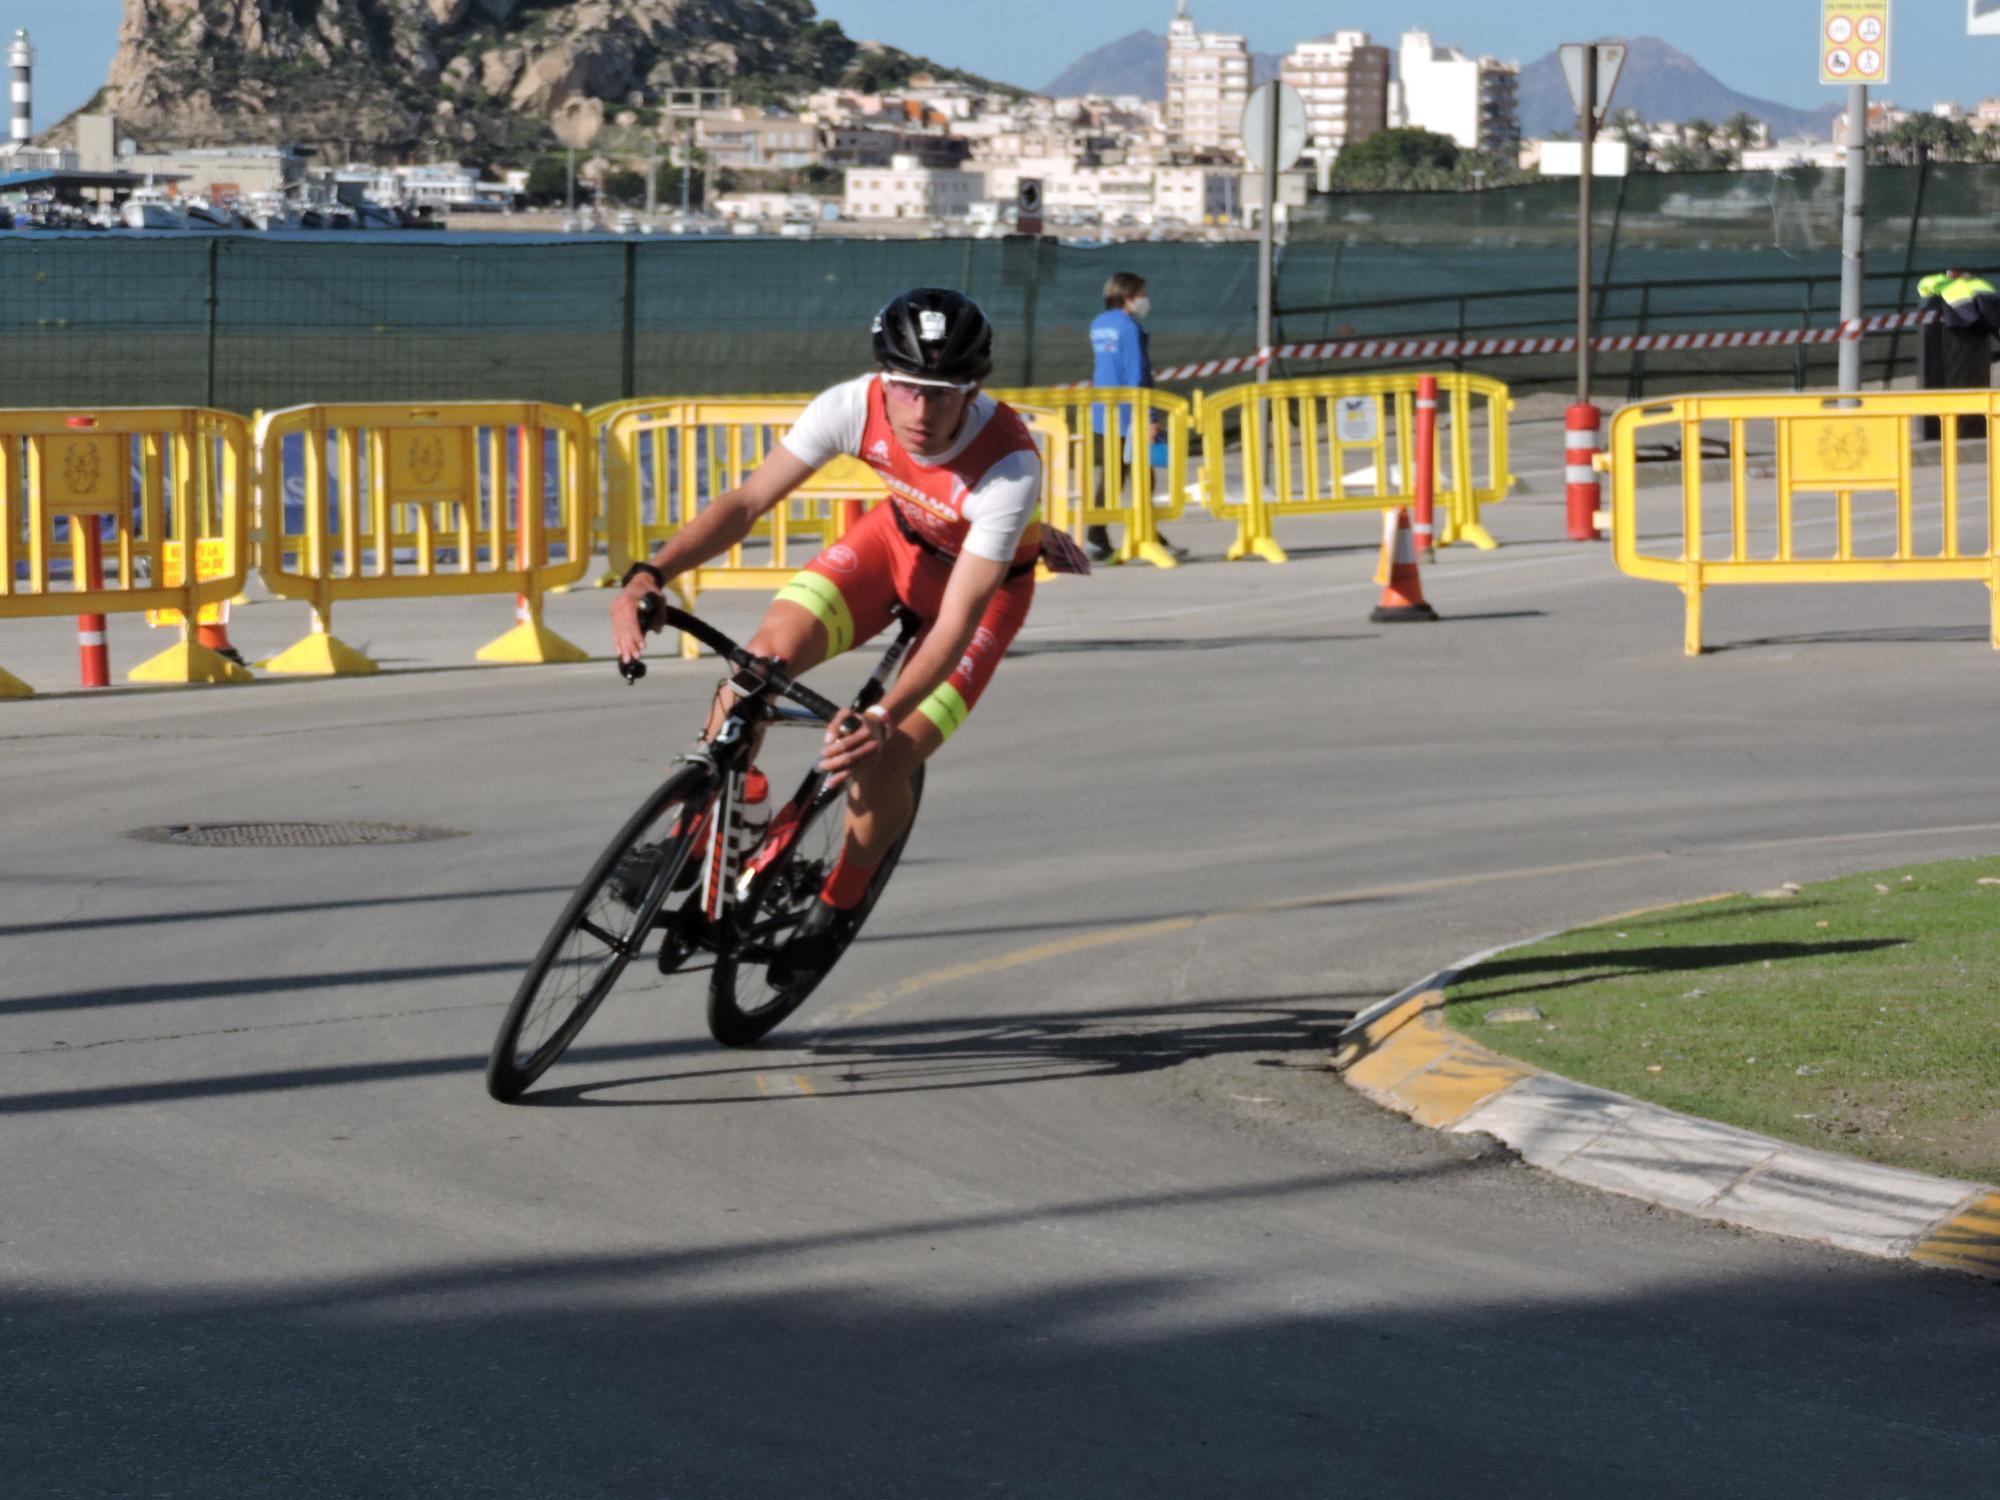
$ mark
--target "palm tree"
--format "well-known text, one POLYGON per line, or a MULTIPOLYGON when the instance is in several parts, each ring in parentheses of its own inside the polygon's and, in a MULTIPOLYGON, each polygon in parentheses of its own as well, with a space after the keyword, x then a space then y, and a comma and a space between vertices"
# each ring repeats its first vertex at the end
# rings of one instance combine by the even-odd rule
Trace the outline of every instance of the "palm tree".
POLYGON ((1738 110, 1722 123, 1721 133, 1724 140, 1740 151, 1749 149, 1757 144, 1766 134, 1764 124, 1744 110, 1738 110))

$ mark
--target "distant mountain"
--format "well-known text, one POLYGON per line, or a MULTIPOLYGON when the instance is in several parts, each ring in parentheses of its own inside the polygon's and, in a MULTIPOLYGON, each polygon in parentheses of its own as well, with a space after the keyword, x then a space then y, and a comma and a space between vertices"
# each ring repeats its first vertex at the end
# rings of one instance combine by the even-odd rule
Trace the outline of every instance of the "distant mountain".
MULTIPOLYGON (((1805 136, 1826 140, 1843 105, 1833 103, 1812 112, 1736 92, 1705 71, 1696 60, 1657 37, 1602 39, 1625 41, 1628 50, 1611 108, 1633 108, 1647 121, 1683 121, 1699 117, 1718 123, 1740 110, 1766 123, 1776 139, 1805 136)), ((1576 116, 1556 51, 1522 67, 1519 90, 1520 124, 1524 137, 1536 138, 1575 128, 1576 116)))
MULTIPOLYGON (((1050 97, 1072 97, 1086 94, 1133 95, 1155 101, 1164 100, 1167 40, 1164 35, 1138 29, 1077 59, 1040 92, 1050 97)), ((1253 79, 1259 82, 1278 75, 1283 54, 1251 53, 1253 79)))

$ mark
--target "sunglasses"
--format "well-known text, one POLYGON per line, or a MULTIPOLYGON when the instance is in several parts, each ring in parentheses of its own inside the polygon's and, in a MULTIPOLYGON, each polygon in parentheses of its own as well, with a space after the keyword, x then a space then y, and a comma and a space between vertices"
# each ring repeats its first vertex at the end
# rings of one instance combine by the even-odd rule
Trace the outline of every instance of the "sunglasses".
POLYGON ((883 375, 882 380, 885 393, 903 403, 914 404, 923 398, 937 399, 947 392, 965 395, 977 390, 978 382, 959 383, 913 377, 883 375))

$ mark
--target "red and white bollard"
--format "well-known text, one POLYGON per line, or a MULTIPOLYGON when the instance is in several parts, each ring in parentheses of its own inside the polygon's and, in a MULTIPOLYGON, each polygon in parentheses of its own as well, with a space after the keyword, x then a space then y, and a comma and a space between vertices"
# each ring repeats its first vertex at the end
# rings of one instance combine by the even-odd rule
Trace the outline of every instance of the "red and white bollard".
MULTIPOLYGON (((106 621, 104 614, 83 614, 78 616, 81 685, 87 688, 110 686, 106 621)), ((81 528, 83 578, 79 581, 84 588, 94 593, 103 589, 101 518, 93 513, 70 516, 70 526, 81 528)))
POLYGON ((1601 411, 1593 404, 1573 404, 1566 409, 1565 460, 1567 535, 1571 541, 1593 541, 1601 539, 1595 519, 1601 500, 1600 478, 1592 463, 1600 445, 1601 411))
POLYGON ((1419 376, 1415 400, 1413 483, 1413 525, 1415 548, 1422 562, 1435 562, 1434 518, 1435 494, 1435 453, 1438 400, 1437 384, 1435 376, 1419 376))

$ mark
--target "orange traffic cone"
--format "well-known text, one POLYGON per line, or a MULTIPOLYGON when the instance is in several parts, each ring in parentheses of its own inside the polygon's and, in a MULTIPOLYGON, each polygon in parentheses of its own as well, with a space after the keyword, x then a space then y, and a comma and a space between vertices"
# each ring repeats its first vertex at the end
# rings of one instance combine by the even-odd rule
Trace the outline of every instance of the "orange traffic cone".
POLYGON ((230 641, 227 629, 226 605, 223 618, 218 624, 201 624, 197 626, 197 640, 200 645, 215 651, 224 658, 240 667, 248 666, 241 654, 230 641))
POLYGON ((1376 623, 1438 620, 1435 610, 1424 600, 1414 546, 1410 517, 1407 508, 1398 507, 1391 513, 1385 513, 1382 574, 1384 589, 1380 603, 1371 613, 1370 621, 1376 623))

